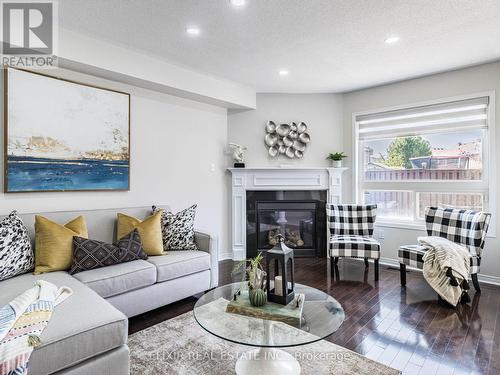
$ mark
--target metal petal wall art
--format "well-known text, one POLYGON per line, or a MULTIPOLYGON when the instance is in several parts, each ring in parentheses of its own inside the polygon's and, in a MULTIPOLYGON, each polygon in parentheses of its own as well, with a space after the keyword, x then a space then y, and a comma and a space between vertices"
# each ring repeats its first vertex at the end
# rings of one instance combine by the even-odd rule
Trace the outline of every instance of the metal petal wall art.
POLYGON ((273 158, 283 155, 291 159, 300 159, 302 158, 311 139, 309 133, 307 132, 308 126, 303 122, 282 123, 278 125, 273 121, 268 121, 265 127, 265 144, 268 151, 268 155, 273 158))

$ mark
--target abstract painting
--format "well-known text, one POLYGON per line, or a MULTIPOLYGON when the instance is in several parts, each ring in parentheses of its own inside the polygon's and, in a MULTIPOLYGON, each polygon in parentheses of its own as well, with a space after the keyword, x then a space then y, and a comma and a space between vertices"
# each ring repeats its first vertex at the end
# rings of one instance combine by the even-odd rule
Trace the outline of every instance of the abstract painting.
POLYGON ((91 86, 22 70, 9 68, 5 74, 4 81, 6 106, 5 121, 5 192, 85 191, 108 190, 129 190, 130 146, 130 94, 91 86))

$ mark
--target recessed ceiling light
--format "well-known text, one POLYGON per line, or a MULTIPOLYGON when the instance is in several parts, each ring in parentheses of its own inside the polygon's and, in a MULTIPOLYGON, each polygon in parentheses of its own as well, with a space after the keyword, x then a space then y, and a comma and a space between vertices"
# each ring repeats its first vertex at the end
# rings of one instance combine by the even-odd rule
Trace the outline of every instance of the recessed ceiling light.
POLYGON ((246 0, 230 0, 230 4, 236 7, 241 7, 245 5, 246 5, 246 0))
POLYGON ((287 76, 289 73, 289 71, 287 70, 280 70, 279 73, 280 76, 287 76))
POLYGON ((200 29, 198 27, 194 26, 189 26, 188 28, 187 26, 186 32, 187 34, 192 36, 196 36, 200 34, 200 29))
POLYGON ((386 37, 385 42, 387 44, 392 44, 396 43, 401 39, 397 36, 391 36, 387 38, 386 37))

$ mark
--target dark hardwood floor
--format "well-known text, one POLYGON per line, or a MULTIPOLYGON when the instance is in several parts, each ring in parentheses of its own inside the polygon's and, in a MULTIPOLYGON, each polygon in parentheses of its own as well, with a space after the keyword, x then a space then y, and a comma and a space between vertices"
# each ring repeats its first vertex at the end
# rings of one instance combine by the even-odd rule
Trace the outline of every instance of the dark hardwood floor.
MULTIPOLYGON (((471 290, 472 303, 452 309, 443 307, 437 304, 437 296, 423 279, 420 272, 408 272, 406 289, 400 287, 399 270, 384 266, 380 266, 380 281, 374 282, 372 263, 366 273, 363 261, 345 259, 339 261, 340 281, 334 280, 329 276, 326 258, 298 258, 296 262, 296 282, 309 285, 327 292, 341 303, 345 311, 346 319, 338 331, 326 339, 375 360, 401 370, 406 374, 438 375, 453 374, 500 374, 500 288, 482 284, 482 294, 476 294, 471 290)), ((196 298, 189 298, 156 310, 130 319, 130 334, 192 310, 196 298)), ((233 261, 221 261, 220 266, 220 285, 232 282, 231 272, 233 261)))

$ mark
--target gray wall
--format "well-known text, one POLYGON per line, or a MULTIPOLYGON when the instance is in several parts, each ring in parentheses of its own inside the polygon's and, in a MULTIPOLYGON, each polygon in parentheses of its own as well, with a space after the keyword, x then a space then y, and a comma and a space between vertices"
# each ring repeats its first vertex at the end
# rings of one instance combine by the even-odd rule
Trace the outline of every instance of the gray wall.
POLYGON ((332 151, 340 151, 344 149, 342 143, 342 96, 335 94, 257 94, 257 110, 238 112, 229 112, 228 117, 228 140, 248 147, 247 156, 247 167, 279 166, 281 164, 291 163, 299 166, 325 166, 329 164, 325 159, 328 153, 332 151), (303 158, 299 160, 291 160, 282 155, 278 158, 269 158, 264 142, 265 125, 270 119, 278 123, 288 123, 294 121, 304 121, 308 126, 308 131, 311 137, 311 141, 308 145, 303 158))
MULTIPOLYGON (((343 96, 344 128, 344 148, 352 155, 352 113, 391 106, 402 105, 443 98, 494 90, 497 92, 495 105, 497 112, 500 108, 500 96, 498 92, 500 88, 500 62, 424 77, 373 88, 348 93, 343 96)), ((418 231, 393 228, 384 228, 384 234, 382 255, 384 258, 397 259, 397 250, 400 244, 415 243, 416 236, 424 234, 418 231)), ((485 277, 492 276, 500 278, 500 239, 488 237, 481 266, 481 274, 485 277)), ((352 192, 352 178, 347 178, 345 188, 347 192, 352 192)), ((497 146, 500 139, 500 126, 496 126, 496 138, 497 146)), ((499 182, 500 174, 497 167, 496 186, 500 186, 499 182)), ((498 216, 500 199, 497 199, 495 210, 498 216)), ((497 151, 496 161, 500 156, 497 151)), ((500 279, 495 280, 489 279, 500 283, 500 279)), ((498 233, 498 224, 499 220, 496 220, 498 233)))

